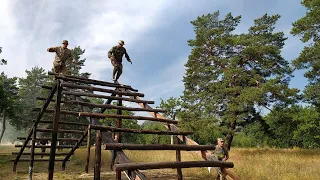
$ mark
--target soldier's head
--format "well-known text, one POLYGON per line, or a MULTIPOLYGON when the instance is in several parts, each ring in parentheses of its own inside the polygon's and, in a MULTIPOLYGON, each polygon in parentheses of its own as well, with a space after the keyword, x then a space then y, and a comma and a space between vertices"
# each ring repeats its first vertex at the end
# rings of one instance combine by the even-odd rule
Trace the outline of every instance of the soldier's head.
POLYGON ((63 40, 62 44, 63 48, 67 48, 68 44, 68 41, 67 40, 63 40))
POLYGON ((222 147, 224 144, 224 140, 221 138, 217 138, 217 140, 218 146, 222 147))
POLYGON ((123 47, 125 45, 123 40, 120 40, 118 43, 118 47, 123 47))

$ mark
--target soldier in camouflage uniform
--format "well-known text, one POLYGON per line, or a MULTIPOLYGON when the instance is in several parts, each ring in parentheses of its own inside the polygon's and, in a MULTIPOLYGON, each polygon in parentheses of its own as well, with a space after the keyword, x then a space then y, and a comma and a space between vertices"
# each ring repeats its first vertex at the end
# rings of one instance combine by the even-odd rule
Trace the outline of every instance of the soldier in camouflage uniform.
POLYGON ((115 81, 117 81, 122 73, 123 67, 122 62, 122 58, 124 54, 128 62, 130 62, 132 65, 132 61, 131 61, 129 56, 126 51, 127 50, 123 47, 124 45, 124 41, 122 40, 120 40, 117 46, 112 47, 109 51, 108 54, 108 58, 110 59, 113 66, 114 67, 113 72, 112 80, 115 81), (116 79, 115 77, 116 74, 116 79))
MULTIPOLYGON (((62 46, 52 47, 47 49, 48 52, 55 52, 56 54, 53 64, 54 70, 55 73, 64 74, 66 74, 66 61, 71 61, 72 57, 72 53, 70 49, 67 48, 68 44, 68 41, 63 39, 62 46)), ((72 62, 75 63, 75 59, 73 59, 72 62)))
MULTIPOLYGON (((205 155, 206 154, 202 154, 202 157, 204 157, 209 161, 224 161, 228 160, 229 156, 228 151, 224 146, 224 140, 222 138, 218 138, 217 141, 218 145, 216 145, 215 149, 212 153, 212 155, 207 158, 205 155)), ((216 170, 218 174, 217 179, 223 180, 225 179, 224 175, 225 176, 222 172, 222 171, 221 167, 214 167, 216 170)), ((201 152, 203 153, 205 152, 201 152)))

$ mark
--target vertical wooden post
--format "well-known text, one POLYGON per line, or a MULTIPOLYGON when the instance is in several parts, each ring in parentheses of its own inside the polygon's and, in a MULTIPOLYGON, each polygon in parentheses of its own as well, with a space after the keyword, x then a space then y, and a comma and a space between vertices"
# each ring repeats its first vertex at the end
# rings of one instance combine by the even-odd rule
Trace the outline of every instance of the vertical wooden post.
MULTIPOLYGON (((177 168, 177 178, 178 180, 182 180, 183 179, 182 175, 182 171, 181 168, 177 168)), ((181 151, 180 150, 176 150, 176 160, 177 162, 181 162, 181 151)), ((175 138, 175 143, 178 144, 179 144, 179 140, 176 136, 175 138)))
POLYGON ((96 142, 95 149, 95 158, 94 175, 94 180, 100 180, 101 161, 101 134, 100 130, 96 130, 96 140, 95 144, 96 142))
POLYGON ((86 173, 88 173, 89 169, 90 158, 90 154, 91 140, 91 132, 90 125, 88 126, 88 130, 87 145, 87 159, 85 169, 86 173))
POLYGON ((58 127, 60 116, 60 111, 61 95, 62 89, 61 85, 60 80, 57 79, 57 95, 56 100, 54 117, 53 122, 53 126, 52 137, 50 155, 49 165, 48 172, 48 179, 51 180, 53 179, 54 168, 55 158, 56 149, 57 143, 57 137, 58 127))
POLYGON ((31 149, 30 158, 30 162, 29 171, 28 180, 32 180, 33 167, 34 161, 34 152, 35 148, 36 136, 36 128, 37 127, 33 126, 32 142, 31 149))
MULTIPOLYGON (((118 118, 120 119, 117 119, 116 126, 117 128, 121 128, 122 126, 122 119, 118 118)), ((121 180, 121 171, 116 171, 116 179, 117 179, 121 180)), ((122 138, 120 132, 117 132, 118 139, 118 143, 121 143, 122 142, 122 138)), ((118 115, 122 115, 122 110, 120 109, 118 109, 117 112, 118 115)), ((122 106, 122 100, 118 100, 118 104, 116 105, 121 106, 122 106)), ((118 97, 122 97, 122 95, 118 95, 118 97)))

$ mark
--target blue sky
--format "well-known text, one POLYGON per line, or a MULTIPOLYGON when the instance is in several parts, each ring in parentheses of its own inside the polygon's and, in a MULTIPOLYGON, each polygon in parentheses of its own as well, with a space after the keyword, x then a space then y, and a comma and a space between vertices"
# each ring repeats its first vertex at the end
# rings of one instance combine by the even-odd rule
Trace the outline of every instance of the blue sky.
MULTIPOLYGON (((41 66, 47 70, 51 70, 54 55, 45 51, 49 47, 60 45, 63 39, 69 40, 69 49, 78 46, 86 50, 84 57, 88 59, 83 70, 92 73, 92 78, 108 81, 111 81, 112 67, 107 56, 107 51, 121 39, 125 41, 127 51, 133 61, 132 65, 124 59, 124 71, 119 83, 128 84, 146 94, 144 99, 155 100, 158 105, 160 98, 165 99, 181 95, 184 87, 182 81, 185 70, 185 64, 191 49, 188 47, 187 40, 194 38, 193 28, 190 22, 199 16, 219 10, 222 18, 230 12, 235 16, 242 15, 242 20, 235 32, 244 33, 253 24, 253 20, 265 14, 280 14, 281 18, 277 25, 277 31, 283 31, 289 39, 287 41, 282 53, 288 61, 295 59, 301 51, 304 45, 300 42, 299 37, 294 37, 289 34, 292 27, 292 23, 305 15, 306 9, 300 4, 300 0, 188 0, 160 0, 156 1, 140 0, 131 1, 127 0, 110 1, 102 0, 89 1, 85 0, 73 1, 51 0, 44 1, 36 0, 27 0, 23 1, 13 0, 0 0, 0 46, 4 48, 0 57, 8 60, 8 66, 0 66, 0 71, 3 71, 11 77, 15 76, 22 77, 26 75, 24 71, 35 66, 41 66)), ((303 77, 303 71, 297 71, 289 86, 301 89, 307 84, 307 80, 303 77)))

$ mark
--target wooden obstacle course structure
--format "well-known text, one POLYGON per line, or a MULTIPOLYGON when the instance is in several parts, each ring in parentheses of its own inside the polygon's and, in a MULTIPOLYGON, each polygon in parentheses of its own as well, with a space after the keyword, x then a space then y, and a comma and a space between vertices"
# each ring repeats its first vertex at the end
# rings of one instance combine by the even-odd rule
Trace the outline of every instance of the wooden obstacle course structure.
POLYGON ((229 162, 213 162, 207 161, 181 162, 181 150, 194 151, 212 150, 215 146, 204 146, 200 145, 185 136, 192 134, 192 132, 181 132, 175 125, 178 121, 167 119, 158 113, 166 111, 152 108, 147 104, 154 104, 154 101, 143 100, 139 98, 145 95, 132 88, 131 86, 67 75, 61 76, 50 72, 49 75, 55 75, 55 83, 52 87, 46 86, 41 87, 50 91, 47 98, 39 97, 37 99, 44 102, 42 108, 33 109, 35 112, 39 112, 38 116, 33 125, 26 138, 19 138, 25 140, 24 144, 16 147, 21 147, 20 151, 12 154, 17 156, 14 161, 13 170, 16 171, 18 161, 30 161, 29 174, 29 178, 32 178, 33 162, 39 160, 33 158, 37 155, 50 155, 50 159, 43 159, 38 161, 49 161, 48 176, 48 180, 53 178, 55 161, 61 161, 63 170, 65 169, 66 163, 74 153, 82 144, 87 136, 87 149, 88 151, 85 172, 89 171, 91 135, 91 130, 95 130, 96 141, 94 175, 95 179, 100 179, 101 159, 101 152, 102 142, 106 145, 105 150, 116 150, 117 162, 115 166, 116 178, 121 180, 121 171, 123 171, 129 179, 133 178, 142 180, 147 178, 138 170, 144 167, 146 169, 152 169, 157 168, 155 164, 138 164, 132 163, 122 150, 126 149, 131 150, 176 150, 176 162, 159 163, 159 168, 177 168, 177 179, 183 179, 182 175, 181 168, 198 167, 211 167, 216 166, 232 168, 233 164, 229 162), (173 135, 179 138, 185 144, 181 145, 176 144, 168 145, 147 145, 121 144, 121 133, 157 134, 160 135, 173 135), (122 119, 147 120, 161 122, 169 131, 159 131, 136 129, 128 129, 122 127, 122 119), (87 123, 76 122, 60 121, 60 115, 64 115, 87 118, 87 123), (152 117, 122 115, 122 110, 133 111, 146 111, 150 113, 152 117), (116 127, 104 126, 99 122, 99 118, 111 118, 116 119, 116 127), (102 104, 96 104, 84 101, 83 97, 91 97, 107 99, 106 103, 102 104), (81 134, 80 138, 64 138, 58 137, 58 133, 66 133, 81 134), (142 108, 137 108, 127 107, 122 105, 123 101, 138 103, 142 108), (65 106, 73 105, 79 107, 79 111, 73 111, 61 109, 61 103, 65 106), (36 145, 36 140, 51 140, 51 145, 36 145), (39 153, 35 152, 35 148, 50 148, 50 153, 39 153), (42 132, 51 133, 51 138, 37 137, 37 132, 42 132), (42 120, 43 113, 48 113, 53 114, 53 120, 42 120), (51 129, 38 128, 38 123, 49 124, 53 124, 51 129), (59 128, 59 125, 73 125, 83 129, 77 129, 59 128), (69 148, 69 153, 56 153, 56 148, 69 148), (76 142, 72 145, 57 145, 57 141, 76 142), (117 110, 117 114, 104 114, 106 109, 112 109, 117 110), (116 133, 119 138, 117 142, 112 137, 112 132, 116 133), (109 93, 112 95, 94 94, 94 91, 109 93), (93 85, 115 88, 116 89, 109 89, 90 86, 93 85), (31 147, 31 153, 23 152, 26 147, 31 147), (100 108, 100 113, 92 112, 92 108, 100 108), (21 159, 21 155, 29 155, 31 159, 21 159), (48 109, 50 102, 55 104, 53 109, 48 109), (113 100, 117 100, 117 105, 110 105, 113 100), (55 156, 66 156, 62 159, 56 159, 55 156), (62 97, 72 97, 71 101, 62 97), (52 98, 56 95, 55 99, 52 98), (27 144, 31 141, 30 145, 27 144))

